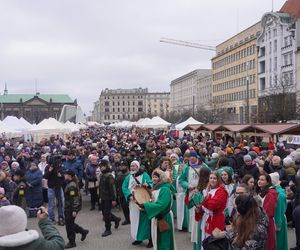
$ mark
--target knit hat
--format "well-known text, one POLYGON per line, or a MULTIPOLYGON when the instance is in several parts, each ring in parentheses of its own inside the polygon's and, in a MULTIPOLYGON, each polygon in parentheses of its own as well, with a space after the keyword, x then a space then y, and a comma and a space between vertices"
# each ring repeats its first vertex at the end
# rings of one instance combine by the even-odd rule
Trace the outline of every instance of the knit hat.
POLYGON ((252 160, 253 160, 257 158, 257 153, 255 151, 251 151, 247 154, 251 156, 252 160))
POLYGON ((252 159, 250 155, 248 154, 249 155, 245 155, 243 158, 244 162, 248 161, 252 161, 252 159))
POLYGON ((219 154, 217 153, 213 153, 212 155, 212 159, 216 159, 219 158, 219 154))
POLYGON ((256 146, 253 146, 252 149, 252 151, 256 152, 258 155, 260 152, 260 148, 256 146))
POLYGON ((226 153, 229 154, 233 154, 234 153, 232 148, 230 147, 226 147, 225 150, 226 153))
POLYGON ((271 178, 272 184, 274 186, 279 186, 280 185, 279 174, 276 172, 269 174, 271 178))
POLYGON ((287 157, 283 159, 283 165, 289 167, 293 164, 291 163, 294 163, 293 159, 291 157, 287 157))
POLYGON ((197 159, 197 153, 194 151, 190 151, 189 156, 190 157, 196 157, 197 159))
POLYGON ((0 229, 0 237, 3 236, 14 234, 24 231, 25 231, 27 224, 27 217, 25 211, 21 208, 17 206, 13 205, 7 205, 9 206, 4 206, 0 208, 0 212, 1 224, 6 226, 1 226, 0 229))
POLYGON ((0 187, 0 194, 5 195, 5 189, 2 187, 0 187))
POLYGON ((134 160, 135 161, 132 161, 130 165, 134 165, 133 164, 137 166, 139 170, 140 166, 140 163, 138 161, 134 160))

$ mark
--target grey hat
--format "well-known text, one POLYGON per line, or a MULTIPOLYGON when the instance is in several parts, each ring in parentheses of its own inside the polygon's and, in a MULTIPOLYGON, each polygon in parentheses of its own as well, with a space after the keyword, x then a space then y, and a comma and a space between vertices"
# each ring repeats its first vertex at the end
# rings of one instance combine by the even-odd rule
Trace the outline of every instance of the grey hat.
POLYGON ((244 162, 248 161, 252 161, 252 157, 249 155, 245 155, 243 158, 244 162))

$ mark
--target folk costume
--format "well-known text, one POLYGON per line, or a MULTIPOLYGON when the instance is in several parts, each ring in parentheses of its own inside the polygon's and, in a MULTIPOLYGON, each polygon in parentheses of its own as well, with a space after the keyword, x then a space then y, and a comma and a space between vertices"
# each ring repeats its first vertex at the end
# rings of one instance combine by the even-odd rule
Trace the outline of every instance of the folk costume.
POLYGON ((287 204, 286 193, 284 189, 280 186, 279 175, 279 174, 275 172, 276 173, 271 173, 270 175, 274 189, 278 192, 278 201, 277 201, 275 213, 274 218, 276 226, 276 249, 279 250, 288 250, 288 241, 287 226, 287 222, 285 214, 286 212, 287 204))
MULTIPOLYGON (((186 191, 185 202, 185 206, 188 210, 189 202, 190 197, 191 199, 192 193, 189 189, 190 187, 195 188, 199 187, 198 186, 199 181, 200 169, 203 167, 208 167, 204 162, 200 161, 196 161, 195 163, 189 162, 189 166, 185 167, 179 179, 179 183, 186 191)), ((189 230, 192 234, 191 233, 191 238, 192 242, 197 242, 197 224, 195 220, 195 207, 191 207, 189 210, 189 230)), ((195 152, 190 152, 190 157, 194 156, 195 152)))
POLYGON ((168 180, 163 171, 155 171, 152 173, 161 179, 156 185, 153 185, 153 189, 152 194, 153 201, 144 203, 143 206, 148 217, 151 221, 151 233, 153 244, 153 250, 172 250, 176 249, 175 241, 174 236, 174 227, 173 214, 171 209, 173 196, 171 189, 172 188, 170 183, 168 183, 168 180), (162 221, 167 224, 166 228, 162 229, 159 225, 162 221))
POLYGON ((150 221, 147 216, 145 212, 140 210, 135 202, 129 199, 132 195, 132 190, 138 185, 142 185, 146 182, 151 189, 152 185, 152 181, 149 175, 141 169, 138 161, 133 161, 139 168, 136 173, 130 173, 125 179, 122 185, 122 190, 124 195, 126 199, 129 203, 130 217, 131 224, 130 225, 132 238, 136 241, 142 241, 150 238, 150 221))
POLYGON ((225 217, 224 210, 226 207, 228 194, 226 190, 223 185, 219 185, 214 188, 209 190, 208 187, 204 192, 204 199, 201 203, 199 207, 200 213, 196 212, 196 220, 198 221, 202 219, 201 227, 202 235, 202 241, 209 236, 212 235, 212 231, 216 228, 220 229, 221 231, 225 231, 225 217))

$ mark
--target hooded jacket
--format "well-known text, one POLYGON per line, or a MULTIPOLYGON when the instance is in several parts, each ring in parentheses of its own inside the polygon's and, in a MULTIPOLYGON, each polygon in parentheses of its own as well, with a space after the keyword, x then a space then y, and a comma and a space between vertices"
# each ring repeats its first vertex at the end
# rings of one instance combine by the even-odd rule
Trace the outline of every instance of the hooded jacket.
POLYGON ((47 219, 42 219, 44 220, 39 221, 39 227, 44 237, 39 236, 38 232, 34 230, 25 231, 10 235, 0 237, 0 250, 34 250, 38 249, 49 250, 64 250, 64 242, 63 238, 59 234, 54 224, 47 219))

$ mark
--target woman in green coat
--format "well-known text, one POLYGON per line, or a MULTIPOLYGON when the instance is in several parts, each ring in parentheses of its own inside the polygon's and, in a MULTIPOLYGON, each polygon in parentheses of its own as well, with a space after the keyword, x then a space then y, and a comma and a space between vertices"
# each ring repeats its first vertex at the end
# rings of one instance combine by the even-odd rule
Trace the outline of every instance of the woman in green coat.
POLYGON ((174 226, 172 209, 172 195, 171 186, 166 175, 163 171, 159 170, 155 170, 152 174, 153 189, 152 194, 153 202, 147 202, 141 205, 141 208, 144 209, 149 219, 151 219, 151 233, 153 244, 154 250, 172 250, 176 249, 175 245, 174 234, 174 226), (164 224, 165 227, 158 226, 164 224))

